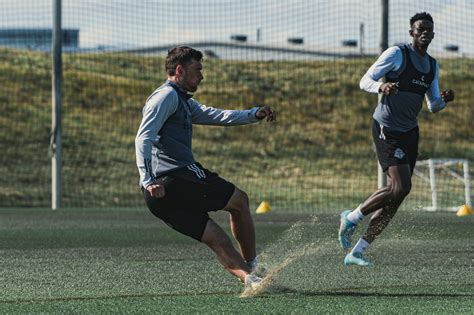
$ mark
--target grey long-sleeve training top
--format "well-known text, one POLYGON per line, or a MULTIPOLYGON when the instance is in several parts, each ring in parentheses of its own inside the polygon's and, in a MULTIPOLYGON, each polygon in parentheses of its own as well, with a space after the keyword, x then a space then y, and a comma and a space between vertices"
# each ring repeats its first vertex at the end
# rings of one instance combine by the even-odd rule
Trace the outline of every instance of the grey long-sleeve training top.
POLYGON ((368 70, 360 81, 360 88, 371 93, 379 93, 379 88, 383 83, 378 81, 380 78, 389 76, 395 77, 394 81, 403 80, 406 82, 400 82, 399 91, 397 94, 382 97, 374 113, 374 118, 381 124, 391 129, 404 132, 409 130, 417 126, 417 116, 421 108, 423 97, 414 91, 419 90, 419 85, 425 83, 424 81, 429 75, 431 71, 434 74, 433 79, 422 94, 424 94, 427 104, 428 109, 432 112, 440 111, 446 107, 440 95, 438 79, 439 67, 436 61, 431 62, 428 54, 422 56, 416 53, 412 45, 407 45, 403 46, 396 46, 388 48, 368 70))
POLYGON ((166 81, 163 85, 156 89, 148 98, 143 109, 143 117, 135 139, 136 161, 140 176, 140 186, 146 187, 154 182, 155 178, 170 171, 193 164, 195 160, 192 151, 192 124, 228 126, 250 124, 260 120, 255 117, 259 107, 246 110, 226 110, 205 106, 195 100, 170 81, 166 81))

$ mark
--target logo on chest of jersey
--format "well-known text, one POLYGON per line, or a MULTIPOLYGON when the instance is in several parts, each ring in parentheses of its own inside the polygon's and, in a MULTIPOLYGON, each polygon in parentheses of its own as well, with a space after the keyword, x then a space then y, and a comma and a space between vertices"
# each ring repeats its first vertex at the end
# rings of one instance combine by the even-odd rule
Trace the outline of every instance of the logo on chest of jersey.
POLYGON ((421 80, 415 79, 412 80, 412 84, 413 84, 425 87, 425 88, 429 88, 430 85, 424 82, 424 76, 421 76, 421 80))

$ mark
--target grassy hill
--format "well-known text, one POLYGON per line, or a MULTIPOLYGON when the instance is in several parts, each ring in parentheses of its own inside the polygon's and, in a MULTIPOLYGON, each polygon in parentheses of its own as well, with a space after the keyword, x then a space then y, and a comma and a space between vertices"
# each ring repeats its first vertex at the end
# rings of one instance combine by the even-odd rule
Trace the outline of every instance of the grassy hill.
MULTIPOLYGON (((277 123, 224 128, 195 126, 193 144, 196 157, 204 166, 219 173, 250 193, 253 205, 262 200, 268 200, 276 207, 299 210, 353 206, 372 192, 376 185, 376 164, 370 135, 371 117, 377 97, 359 90, 358 82, 374 59, 353 60, 240 62, 236 61, 204 60, 204 80, 195 96, 203 104, 230 109, 246 108, 263 104, 273 106, 279 115, 277 123)), ((165 78, 162 57, 116 54, 68 54, 63 57, 64 78, 63 95, 63 203, 65 207, 117 206, 128 207, 143 206, 137 184, 138 176, 135 164, 134 139, 141 117, 142 106, 147 97, 165 78)), ((0 53, 0 103, 2 108, 0 140, 2 144, 0 198, 0 206, 50 206, 51 167, 48 152, 51 128, 51 56, 45 53, 2 49, 0 53)), ((473 114, 470 97, 474 91, 474 61, 467 59, 440 60, 440 89, 453 88, 457 98, 446 111, 433 115, 424 108, 420 116, 421 137, 420 158, 445 157, 474 159, 472 124, 473 114)))

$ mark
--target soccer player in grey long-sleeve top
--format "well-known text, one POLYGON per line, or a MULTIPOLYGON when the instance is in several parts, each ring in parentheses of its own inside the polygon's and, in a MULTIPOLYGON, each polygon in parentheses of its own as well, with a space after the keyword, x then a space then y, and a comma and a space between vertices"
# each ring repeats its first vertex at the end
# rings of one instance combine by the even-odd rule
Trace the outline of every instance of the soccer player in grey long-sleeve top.
POLYGON ((351 248, 351 238, 358 224, 368 215, 373 213, 368 227, 365 233, 343 260, 345 265, 369 266, 373 264, 366 260, 363 254, 374 240, 383 231, 395 214, 400 205, 411 189, 411 178, 417 158, 419 134, 417 116, 421 109, 424 97, 430 111, 434 113, 444 109, 447 102, 454 100, 454 94, 452 90, 447 90, 440 93, 438 83, 438 63, 427 53, 427 49, 434 36, 433 28, 434 24, 430 14, 424 12, 415 14, 410 20, 410 28, 409 33, 412 38, 412 43, 408 45, 397 46, 388 48, 369 69, 360 82, 360 88, 371 93, 378 93, 383 94, 373 115, 373 122, 372 133, 379 163, 390 179, 388 185, 379 189, 354 210, 347 210, 341 213, 339 235, 339 241, 342 248, 347 249, 351 248), (385 77, 385 83, 377 82, 381 77, 385 77))
POLYGON ((203 79, 202 72, 202 52, 189 47, 177 47, 169 50, 165 63, 168 80, 150 95, 143 109, 143 117, 135 140, 136 160, 140 176, 140 183, 146 203, 151 212, 175 230, 206 244, 215 252, 221 264, 230 272, 251 288, 255 288, 262 280, 256 275, 257 265, 254 224, 249 210, 249 201, 246 193, 213 172, 206 169, 194 159, 192 151, 192 124, 229 126, 249 124, 261 120, 274 121, 276 117, 275 113, 269 106, 257 107, 247 110, 223 110, 205 106, 194 100, 188 92, 195 92, 203 79), (222 209, 229 211, 231 230, 240 247, 240 254, 234 247, 229 237, 208 215, 208 211, 217 211, 222 209))

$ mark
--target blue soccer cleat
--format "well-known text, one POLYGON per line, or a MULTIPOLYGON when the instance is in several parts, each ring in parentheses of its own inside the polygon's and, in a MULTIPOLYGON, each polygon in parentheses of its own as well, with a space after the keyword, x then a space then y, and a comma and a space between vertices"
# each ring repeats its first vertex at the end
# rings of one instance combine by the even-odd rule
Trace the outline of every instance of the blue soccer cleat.
POLYGON ((351 246, 351 239, 357 225, 348 220, 347 217, 351 210, 346 210, 341 213, 340 218, 340 226, 339 230, 338 239, 340 244, 343 249, 349 249, 351 246))
POLYGON ((374 266, 372 262, 370 262, 364 258, 362 253, 360 252, 351 253, 353 252, 347 254, 344 260, 344 265, 348 266, 349 265, 354 265, 363 266, 372 267, 374 266))

